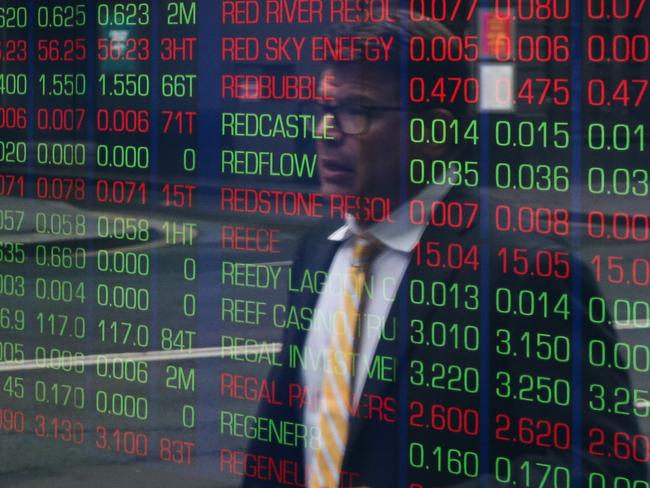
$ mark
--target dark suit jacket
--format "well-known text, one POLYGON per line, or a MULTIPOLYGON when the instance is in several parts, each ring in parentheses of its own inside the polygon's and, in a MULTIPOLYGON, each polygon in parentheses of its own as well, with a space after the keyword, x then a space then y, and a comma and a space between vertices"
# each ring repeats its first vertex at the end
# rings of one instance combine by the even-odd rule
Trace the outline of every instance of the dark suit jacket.
MULTIPOLYGON (((493 475, 497 456, 511 459, 512 481, 523 487, 527 468, 531 488, 544 473, 534 462, 572 467, 572 460, 579 460, 585 473, 593 468, 605 473, 620 474, 636 479, 645 477, 642 464, 588 455, 588 428, 599 425, 611 436, 614 431, 637 432, 637 423, 632 417, 590 411, 588 386, 592 381, 604 384, 608 389, 629 384, 625 372, 588 366, 585 347, 590 339, 597 338, 611 345, 616 338, 611 327, 595 327, 583 319, 580 343, 572 342, 571 361, 565 363, 528 358, 524 344, 518 337, 524 330, 572 337, 572 318, 586 316, 584 304, 589 296, 597 294, 588 273, 582 268, 581 286, 577 288, 569 280, 522 277, 502 273, 498 268, 497 252, 502 246, 535 249, 562 249, 562 244, 528 234, 525 239, 516 234, 502 235, 492 231, 489 242, 482 242, 479 226, 468 228, 428 227, 421 240, 479 246, 481 260, 489 255, 488 275, 480 272, 488 264, 483 261, 478 271, 469 266, 457 270, 417 266, 413 255, 387 321, 397 320, 397 340, 380 340, 375 355, 397 358, 396 381, 367 378, 358 416, 353 416, 343 464, 343 485, 391 488, 417 483, 412 487, 480 486, 480 478, 487 479, 487 486, 508 486, 496 483, 493 475), (536 318, 498 312, 494 305, 496 288, 508 288, 516 301, 519 290, 530 290, 536 298, 545 293, 549 303, 555 303, 565 292, 570 297, 571 314, 567 321, 551 311, 545 319, 539 309, 536 318), (421 320, 426 329, 434 322, 480 325, 480 348, 472 351, 456 346, 453 338, 448 337, 446 347, 434 347, 428 339, 422 344, 414 344, 414 332, 419 326, 421 320), (537 446, 528 441, 514 441, 521 417, 573 425, 571 449, 537 446), (465 425, 468 433, 432 428, 432 408, 438 413, 452 406, 481 413, 481 426, 465 425), (523 400, 515 397, 536 398, 538 376, 579 381, 571 385, 571 402, 567 407, 548 402, 523 400), (409 281, 422 280, 429 292, 432 281, 447 284, 446 306, 434 306, 430 297, 421 305, 409 304, 409 281), (498 328, 512 330, 511 354, 497 354, 495 332, 498 328), (495 380, 499 371, 510 372, 512 394, 503 396, 506 387, 495 380), (480 304, 477 308, 469 294, 462 290, 466 284, 480 286, 480 304), (463 455, 468 451, 480 452, 482 446, 487 455, 476 469, 474 454, 463 455), (496 430, 501 427, 500 435, 512 441, 495 440, 496 430), (450 287, 455 283, 459 285, 458 300, 450 287), (480 387, 477 393, 473 376, 480 375, 480 387), (425 366, 422 377, 417 361, 425 366), (383 406, 371 411, 369 404, 383 406), (532 385, 533 392, 522 392, 532 385), (583 349, 583 358, 575 361, 583 349), (574 296, 580 287, 581 296, 574 296)), ((293 270, 300 275, 304 269, 327 271, 340 243, 326 240, 332 229, 313 229, 306 235, 294 261, 293 270)), ((287 328, 283 340, 282 367, 272 368, 270 380, 283 385, 302 382, 301 370, 289 368, 288 345, 303 347, 308 332, 287 328)), ((253 441, 248 450, 249 454, 271 456, 277 460, 292 459, 303 469, 303 446, 293 447, 253 441)), ((303 413, 300 408, 263 404, 259 416, 302 423, 303 413)), ((317 296, 309 293, 295 293, 290 297, 291 305, 315 308, 317 296)), ((247 476, 243 485, 248 488, 283 486, 276 481, 260 481, 247 476)), ((551 424, 534 427, 539 434, 551 424)), ((538 444, 547 444, 548 438, 541 437, 538 444)), ((573 264, 572 273, 580 271, 573 264)))

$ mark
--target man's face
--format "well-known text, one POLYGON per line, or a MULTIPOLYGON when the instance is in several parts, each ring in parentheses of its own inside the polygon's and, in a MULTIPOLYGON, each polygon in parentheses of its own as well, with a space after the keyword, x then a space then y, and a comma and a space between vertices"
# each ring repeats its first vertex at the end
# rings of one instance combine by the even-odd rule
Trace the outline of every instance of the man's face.
MULTIPOLYGON (((316 145, 322 193, 350 195, 393 197, 399 189, 399 174, 400 152, 399 144, 400 126, 400 111, 378 111, 370 110, 367 131, 361 134, 352 135, 342 132, 338 121, 334 121, 335 130, 328 132, 334 139, 318 139, 316 145)), ((338 106, 349 104, 371 107, 397 107, 399 103, 398 81, 389 79, 384 72, 376 68, 355 65, 326 69, 321 76, 321 92, 326 93, 334 98, 333 105, 338 106)))

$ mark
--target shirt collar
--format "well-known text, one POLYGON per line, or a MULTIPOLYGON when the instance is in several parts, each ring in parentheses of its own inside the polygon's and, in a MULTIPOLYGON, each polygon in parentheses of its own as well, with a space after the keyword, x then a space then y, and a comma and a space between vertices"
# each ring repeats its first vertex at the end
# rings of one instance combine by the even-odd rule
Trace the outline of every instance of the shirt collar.
POLYGON ((428 186, 418 193, 415 198, 423 200, 425 208, 424 224, 412 223, 409 218, 409 202, 405 202, 393 212, 394 223, 382 222, 374 224, 364 230, 359 225, 352 215, 346 215, 346 223, 328 236, 328 240, 343 242, 354 235, 369 234, 384 246, 402 253, 410 253, 420 240, 430 219, 432 202, 443 199, 451 188, 451 184, 446 185, 432 185, 428 186))

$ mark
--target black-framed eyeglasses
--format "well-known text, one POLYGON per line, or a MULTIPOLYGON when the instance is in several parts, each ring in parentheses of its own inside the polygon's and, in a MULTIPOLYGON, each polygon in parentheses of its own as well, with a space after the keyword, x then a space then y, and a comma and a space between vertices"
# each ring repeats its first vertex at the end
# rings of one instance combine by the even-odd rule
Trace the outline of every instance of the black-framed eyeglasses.
POLYGON ((376 114, 381 112, 400 111, 404 111, 408 109, 404 107, 384 106, 369 106, 353 103, 331 104, 326 104, 318 102, 308 102, 301 105, 301 113, 304 115, 313 115, 319 123, 325 115, 333 115, 334 121, 342 132, 347 135, 360 135, 366 133, 370 126, 371 119, 377 116, 376 114))

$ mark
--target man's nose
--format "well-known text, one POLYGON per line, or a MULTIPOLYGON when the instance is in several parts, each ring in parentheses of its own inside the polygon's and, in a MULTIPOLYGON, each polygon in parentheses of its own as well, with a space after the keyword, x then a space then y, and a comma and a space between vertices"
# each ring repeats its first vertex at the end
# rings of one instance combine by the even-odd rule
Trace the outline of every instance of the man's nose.
POLYGON ((339 123, 334 115, 322 114, 317 122, 315 134, 319 139, 319 142, 334 145, 338 145, 343 141, 345 134, 341 131, 339 123), (327 125, 327 130, 324 129, 327 125))

